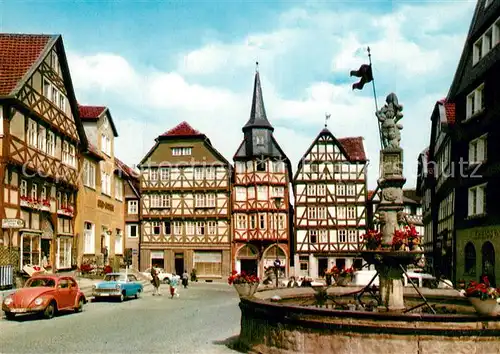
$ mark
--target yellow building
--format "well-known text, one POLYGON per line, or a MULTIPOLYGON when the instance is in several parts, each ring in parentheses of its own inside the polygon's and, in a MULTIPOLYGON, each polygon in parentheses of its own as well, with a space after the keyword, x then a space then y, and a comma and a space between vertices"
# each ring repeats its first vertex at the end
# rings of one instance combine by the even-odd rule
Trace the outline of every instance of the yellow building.
POLYGON ((79 181, 80 185, 77 202, 79 213, 76 219, 75 227, 78 238, 78 264, 87 263, 100 265, 109 264, 111 260, 117 256, 122 258, 124 251, 124 230, 125 226, 124 217, 124 177, 121 169, 117 167, 114 155, 114 138, 118 136, 117 131, 108 108, 96 106, 79 106, 80 115, 89 144, 88 152, 83 155, 83 161, 81 177, 79 181))

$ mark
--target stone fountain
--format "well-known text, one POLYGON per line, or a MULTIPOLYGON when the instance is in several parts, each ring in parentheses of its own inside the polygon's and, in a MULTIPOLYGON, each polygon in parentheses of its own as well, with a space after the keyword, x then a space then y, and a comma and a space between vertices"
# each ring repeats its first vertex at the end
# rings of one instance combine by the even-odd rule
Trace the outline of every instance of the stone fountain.
POLYGON ((416 262, 421 258, 422 250, 418 247, 411 249, 394 249, 392 241, 395 230, 400 230, 405 224, 402 188, 406 180, 403 176, 403 151, 400 145, 402 125, 397 122, 402 119, 403 106, 399 104, 397 96, 393 92, 387 96, 385 105, 375 113, 381 126, 380 176, 378 183, 381 193, 379 212, 381 225, 382 245, 379 249, 362 251, 361 255, 366 262, 374 265, 379 277, 379 291, 378 298, 371 287, 331 287, 327 289, 288 288, 259 291, 252 296, 241 298, 241 330, 239 338, 240 348, 250 352, 267 353, 332 353, 341 354, 362 353, 366 354, 388 352, 424 354, 450 352, 455 354, 486 353, 500 353, 500 317, 479 317, 467 299, 454 289, 439 289, 417 288, 412 282, 413 288, 404 287, 403 279, 407 266, 416 262), (378 306, 365 306, 363 299, 377 299, 378 306), (441 306, 441 312, 437 314, 435 310, 441 306))

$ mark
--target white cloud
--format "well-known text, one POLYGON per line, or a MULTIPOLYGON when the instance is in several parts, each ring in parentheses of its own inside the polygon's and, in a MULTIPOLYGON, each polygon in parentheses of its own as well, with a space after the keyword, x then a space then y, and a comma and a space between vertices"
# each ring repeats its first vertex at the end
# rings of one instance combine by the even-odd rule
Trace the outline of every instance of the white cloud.
POLYGON ((316 69, 316 61, 325 61, 324 76, 328 76, 330 70, 344 75, 366 60, 366 54, 361 49, 369 44, 373 51, 377 73, 392 85, 387 90, 401 91, 400 100, 405 106, 404 130, 402 143, 405 149, 405 171, 408 187, 414 187, 416 174, 416 157, 428 142, 430 112, 435 101, 444 96, 450 83, 442 80, 436 86, 433 82, 441 71, 445 71, 451 80, 468 25, 471 4, 454 2, 400 7, 395 12, 376 18, 370 12, 350 11, 334 12, 323 9, 313 13, 311 9, 293 9, 276 18, 277 28, 267 33, 248 34, 245 38, 227 43, 220 41, 207 44, 188 53, 179 53, 178 67, 163 71, 155 70, 139 70, 118 54, 101 53, 85 56, 74 54, 69 56, 75 88, 88 100, 96 99, 98 90, 100 103, 109 105, 119 130, 120 137, 116 143, 118 154, 128 165, 138 163, 147 151, 153 146, 155 137, 184 120, 208 136, 216 148, 230 161, 243 137, 241 130, 249 116, 252 84, 251 75, 256 59, 265 58, 266 70, 260 70, 267 116, 276 129, 275 136, 295 167, 299 160, 323 126, 325 112, 332 113, 328 128, 337 136, 364 136, 365 149, 371 162, 369 182, 371 188, 375 186, 378 173, 379 145, 374 103, 369 92, 353 92, 350 87, 351 83, 328 82, 323 78, 301 83, 300 89, 293 87, 293 96, 272 74, 279 72, 284 81, 298 72, 316 69), (236 91, 228 87, 219 87, 219 76, 229 72, 234 82, 244 82, 246 90, 236 91), (450 30, 455 24, 450 17, 463 20, 459 29, 450 30), (296 64, 312 55, 308 66, 296 64))

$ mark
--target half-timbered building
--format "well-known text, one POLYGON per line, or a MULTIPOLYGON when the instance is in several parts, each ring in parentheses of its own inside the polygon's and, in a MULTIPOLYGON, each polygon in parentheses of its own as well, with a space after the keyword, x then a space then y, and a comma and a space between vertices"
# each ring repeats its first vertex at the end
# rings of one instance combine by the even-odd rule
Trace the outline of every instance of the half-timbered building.
POLYGON ((297 171, 294 177, 295 213, 296 266, 296 276, 309 276, 315 278, 324 276, 325 271, 335 265, 340 268, 347 268, 353 266, 361 267, 361 259, 356 257, 361 248, 360 236, 365 232, 367 223, 366 204, 367 190, 366 165, 367 161, 361 136, 338 139, 325 127, 319 134, 299 162, 297 171))
POLYGON ((500 284, 500 214, 500 185, 498 181, 500 177, 500 155, 494 153, 500 149, 500 101, 499 97, 500 85, 498 78, 500 74, 500 1, 479 0, 476 5, 460 60, 452 83, 446 101, 455 105, 455 121, 457 137, 452 150, 455 164, 454 215, 454 226, 456 238, 456 260, 453 267, 455 271, 454 279, 477 280, 483 274, 487 275, 494 286, 500 284))
POLYGON ((140 266, 142 270, 154 266, 161 267, 178 274, 195 269, 200 279, 220 279, 231 271, 230 244, 230 185, 231 165, 214 147, 207 136, 194 129, 185 121, 156 138, 155 144, 142 160, 139 166, 141 171, 140 183, 141 187, 141 235, 140 266))
POLYGON ((289 186, 291 182, 291 163, 273 136, 274 129, 267 118, 262 93, 259 72, 255 73, 253 96, 250 117, 242 129, 244 137, 233 158, 235 165, 232 198, 233 248, 234 270, 257 274, 262 278, 265 270, 274 266, 275 261, 279 260, 280 277, 287 276, 289 271, 291 248, 291 242, 289 186))
POLYGON ((10 218, 23 220, 21 227, 13 229, 8 224, 1 230, 0 239, 9 256, 14 249, 15 260, 10 256, 10 261, 21 268, 28 264, 45 266, 54 270, 67 269, 76 264, 74 239, 75 231, 76 201, 80 163, 80 152, 87 148, 86 138, 79 116, 78 108, 67 62, 62 37, 57 35, 0 34, 0 165, 0 178, 2 182, 0 190, 0 219, 10 218))
POLYGON ((424 236, 422 239, 422 246, 427 265, 429 269, 433 269, 434 265, 434 252, 433 229, 434 221, 433 223, 432 204, 431 196, 433 192, 433 165, 429 159, 429 148, 427 148, 419 154, 418 161, 418 168, 416 193, 421 198, 422 210, 422 220, 424 231, 424 236))

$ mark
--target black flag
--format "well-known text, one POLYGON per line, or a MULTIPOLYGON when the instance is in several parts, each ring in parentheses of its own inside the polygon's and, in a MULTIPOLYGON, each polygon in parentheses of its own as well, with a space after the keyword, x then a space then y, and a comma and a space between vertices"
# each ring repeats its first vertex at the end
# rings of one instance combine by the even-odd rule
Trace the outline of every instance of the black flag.
POLYGON ((353 76, 361 78, 359 82, 353 84, 352 87, 353 91, 355 89, 362 90, 365 84, 371 82, 373 79, 373 77, 371 65, 365 64, 364 64, 360 66, 360 67, 357 71, 353 70, 350 72, 350 76, 353 76))

